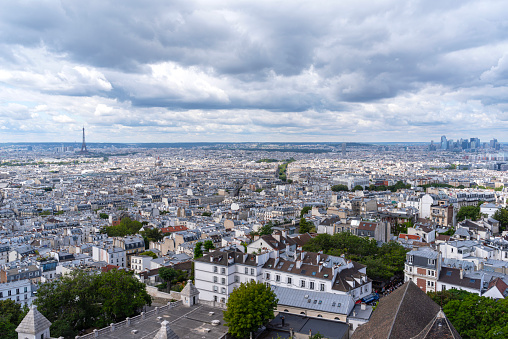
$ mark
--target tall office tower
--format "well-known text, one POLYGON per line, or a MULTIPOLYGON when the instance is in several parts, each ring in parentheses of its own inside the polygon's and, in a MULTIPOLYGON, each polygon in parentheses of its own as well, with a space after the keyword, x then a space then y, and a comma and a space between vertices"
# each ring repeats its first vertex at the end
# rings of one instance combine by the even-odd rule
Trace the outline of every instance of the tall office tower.
POLYGON ((446 150, 448 148, 448 144, 446 136, 443 135, 441 138, 441 147, 439 147, 443 150, 446 150))
POLYGON ((342 154, 345 158, 346 154, 346 147, 347 147, 345 142, 343 142, 342 145, 342 154))

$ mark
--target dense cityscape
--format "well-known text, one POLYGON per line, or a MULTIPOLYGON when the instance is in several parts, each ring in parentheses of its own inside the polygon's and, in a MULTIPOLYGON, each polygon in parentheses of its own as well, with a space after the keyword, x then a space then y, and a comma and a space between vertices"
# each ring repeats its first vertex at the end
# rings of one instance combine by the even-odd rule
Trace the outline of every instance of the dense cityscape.
MULTIPOLYGON (((444 299, 442 294, 457 290, 477 298, 503 300, 508 294, 507 165, 507 147, 496 141, 482 144, 472 139, 470 146, 457 152, 454 141, 445 141, 436 149, 434 144, 288 143, 267 143, 148 145, 86 144, 84 134, 82 145, 24 144, 0 145, 0 220, 2 239, 0 250, 0 300, 16 302, 26 315, 20 325, 12 320, 20 335, 34 332, 76 338, 113 338, 154 336, 165 331, 179 337, 221 338, 229 332, 240 338, 250 332, 232 332, 234 317, 225 313, 238 287, 259 282, 269 286, 276 297, 274 315, 253 330, 267 338, 277 334, 308 335, 306 328, 316 328, 322 337, 362 338, 380 324, 376 314, 382 312, 383 299, 396 298, 402 307, 410 307, 404 299, 410 296, 430 305, 421 327, 434 322, 451 324, 435 333, 477 337, 457 320, 459 311, 451 311, 450 301, 437 316, 435 302, 444 299), (126 277, 106 275, 126 274, 137 283, 143 295, 128 302, 112 301, 122 312, 100 317, 78 303, 64 304, 78 296, 59 296, 61 306, 52 296, 90 279, 122 281, 126 277)), ((110 289, 130 289, 110 282, 110 289)))
POLYGON ((508 2, 496 0, 427 1, 419 0, 268 1, 178 0, 0 1, 0 339, 508 339, 508 34, 508 2))

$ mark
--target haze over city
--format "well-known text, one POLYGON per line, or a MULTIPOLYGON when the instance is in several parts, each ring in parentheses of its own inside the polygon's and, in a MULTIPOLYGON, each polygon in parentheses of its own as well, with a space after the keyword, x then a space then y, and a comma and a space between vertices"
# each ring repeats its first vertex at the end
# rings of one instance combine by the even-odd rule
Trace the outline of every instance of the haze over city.
POLYGON ((82 126, 87 129, 87 140, 97 142, 218 142, 272 141, 338 142, 439 141, 442 134, 451 139, 476 137, 487 141, 495 137, 503 143, 508 127, 507 98, 507 53, 506 16, 508 4, 502 1, 456 1, 441 3, 418 1, 321 1, 317 2, 159 1, 141 2, 5 1, 0 4, 0 142, 80 142, 82 126))

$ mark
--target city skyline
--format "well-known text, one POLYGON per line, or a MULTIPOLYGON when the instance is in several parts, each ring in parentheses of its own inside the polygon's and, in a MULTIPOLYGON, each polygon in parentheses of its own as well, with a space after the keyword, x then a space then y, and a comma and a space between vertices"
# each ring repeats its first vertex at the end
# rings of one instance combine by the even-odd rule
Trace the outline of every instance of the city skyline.
POLYGON ((338 142, 439 142, 441 136, 456 140, 467 137, 507 142, 508 119, 506 93, 508 40, 505 33, 507 4, 496 1, 475 2, 471 1, 429 5, 424 2, 384 1, 376 4, 355 2, 287 3, 258 2, 253 3, 190 1, 173 3, 153 2, 147 4, 98 2, 83 3, 48 1, 37 3, 1 3, 0 8, 0 45, 0 133, 2 142, 73 142, 81 139, 79 134, 84 125, 89 142, 338 142))

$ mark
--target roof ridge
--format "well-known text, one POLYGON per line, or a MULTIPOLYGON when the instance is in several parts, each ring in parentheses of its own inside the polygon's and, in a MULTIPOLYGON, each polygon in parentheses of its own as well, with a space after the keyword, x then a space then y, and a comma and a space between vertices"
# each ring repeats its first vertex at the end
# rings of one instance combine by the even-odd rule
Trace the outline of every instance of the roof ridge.
POLYGON ((390 331, 388 334, 387 339, 390 338, 394 325, 394 323, 400 310, 400 308, 406 294, 410 284, 413 282, 411 281, 409 281, 405 289, 401 298, 401 300, 394 315, 390 329, 390 331))

